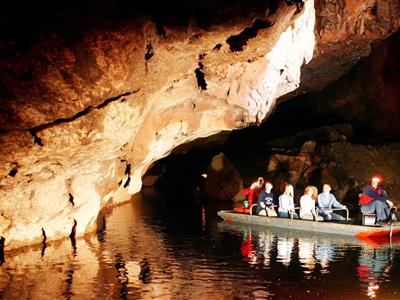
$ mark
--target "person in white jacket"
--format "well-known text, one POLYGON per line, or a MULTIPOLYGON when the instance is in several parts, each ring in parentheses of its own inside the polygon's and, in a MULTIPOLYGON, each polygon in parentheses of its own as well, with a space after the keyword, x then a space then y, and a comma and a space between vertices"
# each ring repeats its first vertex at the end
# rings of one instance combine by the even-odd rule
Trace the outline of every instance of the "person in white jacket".
POLYGON ((285 189, 283 194, 279 196, 279 201, 278 216, 284 218, 290 218, 293 212, 293 218, 298 218, 298 216, 294 211, 294 190, 292 185, 290 184, 286 184, 285 189))
POLYGON ((307 186, 304 194, 300 199, 300 217, 301 219, 312 220, 317 219, 315 220, 322 221, 323 219, 322 217, 317 215, 316 210, 316 202, 318 195, 318 189, 314 186, 307 186))

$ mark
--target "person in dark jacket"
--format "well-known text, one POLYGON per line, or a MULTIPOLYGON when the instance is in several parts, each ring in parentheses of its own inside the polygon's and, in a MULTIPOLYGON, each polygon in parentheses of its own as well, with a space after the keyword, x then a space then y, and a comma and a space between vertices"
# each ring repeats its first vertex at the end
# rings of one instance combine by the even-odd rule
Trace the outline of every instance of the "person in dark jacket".
POLYGON ((259 196, 258 200, 256 213, 259 215, 263 215, 276 216, 276 213, 273 207, 273 194, 271 191, 273 187, 272 183, 266 180, 265 185, 265 190, 262 190, 259 196))
POLYGON ((387 195, 385 191, 378 185, 382 182, 382 178, 379 176, 373 176, 371 180, 371 185, 366 185, 363 189, 363 193, 360 198, 359 202, 361 211, 363 214, 367 214, 376 213, 376 223, 379 225, 384 223, 390 221, 391 214, 390 210, 395 208, 393 203, 389 200, 387 195))

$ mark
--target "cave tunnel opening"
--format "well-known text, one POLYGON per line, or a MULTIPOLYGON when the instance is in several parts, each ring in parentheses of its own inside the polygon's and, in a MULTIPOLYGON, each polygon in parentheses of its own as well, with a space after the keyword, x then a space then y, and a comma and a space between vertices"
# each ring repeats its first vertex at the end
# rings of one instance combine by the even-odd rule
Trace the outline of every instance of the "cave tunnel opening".
MULTIPOLYGON (((397 195, 396 170, 388 171, 382 165, 396 161, 396 144, 400 140, 398 124, 400 90, 392 85, 400 79, 396 66, 400 68, 400 59, 396 56, 387 56, 386 51, 399 51, 399 32, 372 49, 371 55, 361 60, 346 74, 323 89, 303 94, 285 101, 279 101, 273 113, 260 125, 226 133, 217 143, 207 143, 207 138, 203 140, 203 147, 193 146, 187 151, 174 151, 173 154, 155 163, 145 176, 149 174, 157 174, 163 179, 158 182, 165 189, 166 197, 178 204, 178 209, 198 202, 197 188, 201 187, 201 196, 203 201, 216 201, 213 197, 204 193, 205 178, 200 175, 206 174, 211 162, 215 156, 222 152, 239 173, 244 187, 248 187, 259 176, 269 179, 275 184, 275 193, 279 195, 282 182, 288 182, 296 185, 297 200, 307 185, 314 185, 321 189, 324 182, 329 182, 333 187, 333 192, 355 212, 358 208, 356 204, 358 194, 372 171, 386 172, 387 180, 386 190, 393 196, 397 195), (377 154, 377 162, 371 161, 370 157, 377 154), (374 67, 378 68, 375 73, 367 72, 374 67), (373 82, 367 88, 366 79, 373 82), (277 161, 274 166, 273 159, 277 161)), ((230 202, 231 206, 237 204, 230 202)), ((214 141, 219 139, 209 138, 214 141)))

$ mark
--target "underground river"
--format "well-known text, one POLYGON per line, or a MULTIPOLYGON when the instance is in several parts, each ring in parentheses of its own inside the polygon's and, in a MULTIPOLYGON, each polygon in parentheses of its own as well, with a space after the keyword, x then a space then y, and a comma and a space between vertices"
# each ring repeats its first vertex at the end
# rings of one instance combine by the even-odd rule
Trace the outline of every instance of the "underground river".
POLYGON ((40 245, 5 254, 5 261, 0 268, 0 299, 307 299, 369 299, 398 299, 400 292, 400 246, 395 244, 377 247, 353 238, 331 235, 308 234, 303 232, 263 228, 222 222, 215 213, 218 209, 227 208, 229 204, 216 205, 205 204, 175 203, 174 199, 152 189, 143 189, 141 195, 124 205, 110 209, 99 218, 99 230, 73 243, 69 240, 47 245, 40 245))

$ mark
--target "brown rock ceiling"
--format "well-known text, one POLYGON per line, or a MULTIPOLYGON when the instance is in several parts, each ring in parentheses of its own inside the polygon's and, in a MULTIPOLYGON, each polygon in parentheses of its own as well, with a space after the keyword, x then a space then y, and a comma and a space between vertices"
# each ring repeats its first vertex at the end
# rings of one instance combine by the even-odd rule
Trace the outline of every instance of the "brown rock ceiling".
MULTIPOLYGON (((119 204, 141 188, 141 177, 153 162, 167 155, 178 145, 228 130, 238 129, 264 120, 274 108, 276 99, 285 94, 316 90, 337 79, 362 57, 369 54, 370 44, 386 38, 399 27, 400 8, 398 1, 315 1, 307 1, 299 14, 294 6, 281 1, 270 2, 268 7, 262 0, 253 6, 237 1, 216 5, 206 0, 202 9, 197 2, 170 16, 171 7, 160 5, 156 13, 147 15, 145 9, 129 14, 129 7, 121 7, 117 15, 113 2, 103 1, 86 15, 88 7, 73 3, 84 11, 75 15, 56 6, 49 11, 39 27, 25 41, 23 25, 29 27, 29 21, 21 25, 22 33, 16 29, 16 38, 3 28, 4 39, 0 42, 0 89, 1 101, 0 118, 1 140, 0 160, 0 235, 5 236, 7 249, 41 241, 43 231, 50 240, 68 236, 76 220, 78 236, 94 228, 97 212, 109 201, 119 204)), ((8 17, 1 20, 8 26, 17 24, 8 17)), ((177 1, 172 8, 181 8, 183 2, 177 1)))

